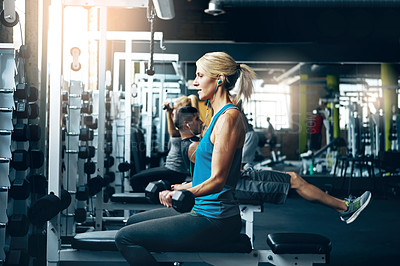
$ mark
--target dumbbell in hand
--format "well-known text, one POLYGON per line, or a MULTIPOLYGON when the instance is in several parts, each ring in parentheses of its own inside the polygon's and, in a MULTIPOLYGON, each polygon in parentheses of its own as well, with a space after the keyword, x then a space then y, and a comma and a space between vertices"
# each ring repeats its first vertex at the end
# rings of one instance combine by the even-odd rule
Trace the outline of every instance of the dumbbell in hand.
MULTIPOLYGON (((186 190, 176 190, 172 198, 172 207, 179 212, 183 213, 185 212, 189 212, 192 208, 194 204, 194 195, 190 191, 186 190)), ((148 198, 154 203, 160 203, 159 198, 159 192, 166 190, 171 190, 171 185, 167 181, 163 180, 158 180, 160 181, 150 182, 145 189, 146 197, 148 198)))

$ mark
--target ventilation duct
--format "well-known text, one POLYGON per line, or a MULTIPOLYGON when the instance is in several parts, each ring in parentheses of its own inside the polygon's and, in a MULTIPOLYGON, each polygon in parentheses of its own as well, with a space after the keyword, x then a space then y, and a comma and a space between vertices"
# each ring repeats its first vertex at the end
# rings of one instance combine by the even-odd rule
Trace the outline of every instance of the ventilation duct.
POLYGON ((396 0, 212 0, 209 2, 208 9, 203 10, 205 13, 210 14, 215 16, 220 15, 225 13, 222 7, 261 7, 276 6, 295 7, 300 6, 306 7, 329 6, 359 6, 363 7, 374 6, 386 6, 391 7, 396 6, 400 6, 400 1, 396 0))

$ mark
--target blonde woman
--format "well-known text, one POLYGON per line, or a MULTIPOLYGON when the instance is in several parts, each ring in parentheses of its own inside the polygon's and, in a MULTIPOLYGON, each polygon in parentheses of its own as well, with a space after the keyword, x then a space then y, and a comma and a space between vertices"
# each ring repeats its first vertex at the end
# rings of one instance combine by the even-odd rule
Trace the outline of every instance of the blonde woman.
MULTIPOLYGON (((193 182, 178 187, 192 192, 196 200, 192 211, 188 213, 180 213, 171 208, 162 208, 135 214, 128 219, 127 224, 116 235, 116 245, 127 261, 132 265, 159 265, 151 255, 149 251, 210 251, 217 250, 239 237, 241 228, 241 218, 238 204, 234 196, 234 189, 240 176, 241 157, 245 136, 245 128, 242 113, 230 102, 230 93, 240 76, 238 97, 249 98, 253 90, 252 81, 255 77, 254 71, 245 64, 239 64, 229 55, 223 52, 217 52, 206 54, 197 61, 196 77, 193 84, 197 89, 199 100, 208 100, 209 114, 205 117, 211 121, 200 142, 197 151, 193 182)), ((160 202, 167 207, 172 207, 172 197, 175 192, 166 190, 159 193, 160 202)))

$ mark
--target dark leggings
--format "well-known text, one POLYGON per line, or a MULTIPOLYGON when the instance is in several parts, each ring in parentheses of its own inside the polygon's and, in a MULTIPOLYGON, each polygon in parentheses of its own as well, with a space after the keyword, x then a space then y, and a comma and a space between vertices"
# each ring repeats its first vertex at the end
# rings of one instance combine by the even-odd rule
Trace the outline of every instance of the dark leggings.
POLYGON ((160 208, 136 214, 130 217, 127 222, 127 225, 118 231, 115 238, 116 245, 125 259, 132 265, 159 265, 149 252, 152 251, 169 251, 192 252, 209 251, 225 243, 231 239, 235 239, 240 234, 241 226, 241 219, 239 215, 222 219, 214 219, 193 213, 188 213, 182 214, 171 208, 160 208))
POLYGON ((171 170, 164 166, 159 166, 161 167, 150 168, 142 171, 130 177, 130 184, 133 190, 133 191, 140 192, 144 191, 147 184, 153 181, 163 180, 167 180, 171 184, 179 184, 185 181, 188 174, 178 172, 171 170))

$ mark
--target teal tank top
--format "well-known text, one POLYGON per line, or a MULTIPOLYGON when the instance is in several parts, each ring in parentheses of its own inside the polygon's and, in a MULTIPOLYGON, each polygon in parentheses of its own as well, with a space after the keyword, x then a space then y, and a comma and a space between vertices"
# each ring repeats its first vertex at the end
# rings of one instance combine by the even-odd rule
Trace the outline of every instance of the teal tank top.
MULTIPOLYGON (((240 177, 240 167, 241 163, 242 149, 236 149, 230 170, 224 187, 221 192, 200 197, 196 197, 193 209, 196 213, 207 217, 221 219, 231 217, 240 213, 237 200, 234 195, 234 190, 236 186, 237 182, 240 177)), ((216 122, 220 115, 224 113, 228 109, 234 108, 237 109, 232 103, 226 105, 215 115, 208 128, 205 134, 201 140, 196 151, 196 157, 193 180, 191 185, 195 186, 200 184, 210 178, 211 174, 211 160, 214 146, 210 139, 211 133, 216 122)))

